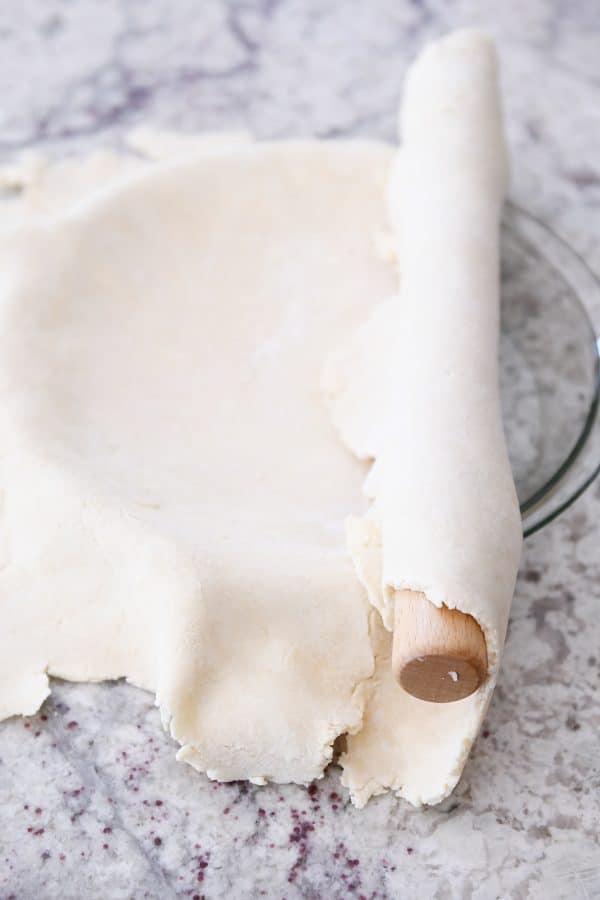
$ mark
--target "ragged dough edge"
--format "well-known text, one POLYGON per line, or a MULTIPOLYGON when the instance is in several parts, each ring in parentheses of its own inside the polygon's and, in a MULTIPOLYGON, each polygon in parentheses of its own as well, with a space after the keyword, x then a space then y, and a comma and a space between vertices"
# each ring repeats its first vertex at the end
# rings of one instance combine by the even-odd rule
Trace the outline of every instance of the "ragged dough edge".
POLYGON ((51 689, 47 669, 42 671, 29 673, 13 684, 5 702, 0 705, 0 722, 15 715, 34 716, 51 693, 51 689))
MULTIPOLYGON (((171 632, 171 622, 187 626, 202 604, 197 602, 201 589, 193 559, 180 555, 176 548, 146 529, 141 522, 114 504, 111 498, 96 490, 93 484, 58 465, 37 459, 22 445, 20 456, 36 482, 41 482, 45 501, 42 508, 49 510, 47 525, 51 543, 61 530, 58 510, 83 496, 86 513, 83 535, 75 549, 83 558, 124 544, 123 570, 118 569, 122 561, 115 560, 116 569, 127 586, 130 579, 147 578, 147 588, 143 593, 146 624, 143 643, 147 652, 145 660, 136 655, 138 669, 133 672, 127 653, 107 650, 112 644, 110 636, 99 630, 94 652, 107 661, 104 669, 97 659, 86 657, 82 665, 76 660, 53 662, 46 658, 41 672, 20 671, 11 681, 11 690, 2 694, 8 701, 0 710, 0 721, 15 715, 34 716, 51 692, 51 677, 67 681, 95 683, 121 679, 154 695, 163 728, 181 746, 176 755, 177 760, 185 762, 211 779, 225 782, 247 778, 252 784, 289 783, 292 779, 277 779, 260 770, 249 773, 226 767, 208 767, 203 762, 202 749, 189 740, 190 731, 197 729, 190 690, 193 683, 193 659, 189 660, 190 668, 178 669, 176 680, 171 677, 174 668, 170 663, 173 654, 180 659, 191 634, 171 632), (162 612, 173 609, 174 603, 180 607, 181 616, 163 618, 162 612), (131 557, 142 560, 133 572, 125 564, 131 557), (162 603, 172 583, 170 602, 162 603), (160 582, 164 572, 165 584, 160 582)), ((339 737, 359 733, 362 727, 375 660, 370 672, 349 685, 349 718, 332 722, 323 731, 320 755, 308 772, 300 755, 298 761, 307 771, 303 779, 293 779, 293 783, 307 784, 324 776, 324 770, 332 762, 335 742, 339 737)), ((27 508, 18 511, 18 519, 25 522, 30 514, 27 508)), ((369 606, 364 600, 365 628, 369 629, 369 606)), ((9 564, 17 574, 21 564, 9 560, 9 564)), ((233 763, 239 747, 231 746, 233 763)), ((47 591, 52 595, 53 586, 50 580, 47 591)), ((141 614, 131 609, 133 617, 141 614)))
MULTIPOLYGON (((263 786, 270 783, 293 783, 305 785, 325 777, 325 770, 333 761, 335 744, 338 739, 358 734, 362 729, 367 705, 371 689, 373 674, 355 682, 352 692, 352 704, 356 706, 356 716, 354 720, 343 723, 333 723, 323 736, 320 760, 315 764, 309 776, 301 781, 281 781, 273 778, 266 774, 255 774, 243 778, 258 786, 263 786)), ((241 780, 239 771, 233 771, 231 767, 207 767, 203 760, 202 751, 192 743, 183 743, 176 754, 177 761, 186 763, 196 770, 206 775, 210 780, 224 783, 241 780)), ((172 716, 164 706, 160 706, 157 696, 156 704, 160 708, 163 727, 175 740, 181 743, 181 739, 178 735, 178 728, 174 725, 172 716)), ((355 805, 359 805, 352 793, 351 798, 355 805)), ((236 747, 232 747, 232 753, 235 754, 236 747)), ((374 669, 377 662, 374 656, 374 669)))
MULTIPOLYGON (((425 594, 433 605, 450 609, 459 608, 437 583, 398 579, 392 581, 384 578, 382 573, 383 545, 381 532, 373 508, 365 517, 349 516, 345 522, 347 547, 356 571, 357 577, 367 592, 369 600, 378 612, 387 631, 392 632, 393 628, 395 592, 405 590, 409 590, 425 594)), ((481 627, 485 638, 488 655, 489 677, 494 677, 499 667, 499 659, 504 636, 499 639, 496 623, 488 619, 483 611, 461 610, 473 616, 481 627)))

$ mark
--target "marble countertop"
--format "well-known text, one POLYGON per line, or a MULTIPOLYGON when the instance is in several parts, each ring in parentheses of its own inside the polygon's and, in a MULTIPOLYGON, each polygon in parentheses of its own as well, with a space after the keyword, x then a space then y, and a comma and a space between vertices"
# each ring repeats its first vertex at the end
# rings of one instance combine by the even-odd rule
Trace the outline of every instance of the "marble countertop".
MULTIPOLYGON (((575 900, 600 896, 600 698, 600 559, 597 520, 600 514, 600 483, 556 523, 526 542, 502 673, 486 725, 455 794, 439 807, 418 811, 386 795, 360 812, 352 808, 335 767, 312 788, 214 784, 174 759, 174 744, 162 731, 152 697, 125 684, 77 685, 57 683, 39 714, 27 720, 13 719, 0 726, 0 898, 13 898, 289 898, 530 898, 575 900)), ((60 156, 115 143, 136 124, 153 124, 182 130, 247 129, 262 138, 296 135, 394 137, 402 74, 421 43, 459 24, 483 24, 498 41, 502 61, 506 111, 513 162, 512 197, 550 224, 600 272, 600 166, 598 115, 600 96, 600 24, 595 0, 415 1, 403 0, 246 0, 226 3, 213 0, 80 0, 35 2, 0 6, 0 55, 4 89, 0 114, 0 155, 7 160, 27 147, 60 156)))

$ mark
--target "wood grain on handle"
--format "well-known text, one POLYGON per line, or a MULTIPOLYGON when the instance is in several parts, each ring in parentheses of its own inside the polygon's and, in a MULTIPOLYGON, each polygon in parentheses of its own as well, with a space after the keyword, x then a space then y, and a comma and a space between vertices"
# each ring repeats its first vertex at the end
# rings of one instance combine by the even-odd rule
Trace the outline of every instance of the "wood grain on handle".
POLYGON ((423 593, 405 590, 396 592, 395 605, 395 618, 392 653, 392 669, 395 678, 407 692, 422 700, 445 703, 463 699, 476 691, 487 675, 487 655, 485 639, 480 627, 473 617, 457 610, 436 607, 423 593))

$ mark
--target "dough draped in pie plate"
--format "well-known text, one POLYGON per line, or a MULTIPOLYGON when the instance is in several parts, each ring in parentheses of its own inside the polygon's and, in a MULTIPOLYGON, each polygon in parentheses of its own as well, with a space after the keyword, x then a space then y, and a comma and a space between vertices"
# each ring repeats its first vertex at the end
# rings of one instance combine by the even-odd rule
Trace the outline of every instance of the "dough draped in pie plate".
POLYGON ((48 676, 95 681, 122 677, 155 693, 164 723, 181 746, 178 756, 214 778, 307 783, 324 772, 338 735, 348 734, 343 777, 357 806, 389 788, 416 804, 440 801, 455 785, 493 690, 519 556, 520 524, 502 433, 496 386, 498 216, 504 187, 504 165, 493 51, 485 38, 472 32, 451 36, 427 51, 412 73, 408 89, 404 151, 369 141, 256 143, 225 139, 181 143, 162 135, 154 155, 146 132, 142 147, 158 163, 109 154, 49 166, 27 164, 22 194, 3 207, 0 243, 0 399, 3 502, 0 612, 5 642, 0 659, 0 716, 35 713, 49 692, 48 676), (442 707, 410 698, 392 680, 389 663, 394 589, 423 589, 430 599, 474 614, 484 630, 492 665, 486 684, 469 699, 442 707), (377 256, 374 240, 391 226, 401 270, 401 292, 395 265, 377 256), (346 448, 328 418, 322 386, 334 421, 346 448))

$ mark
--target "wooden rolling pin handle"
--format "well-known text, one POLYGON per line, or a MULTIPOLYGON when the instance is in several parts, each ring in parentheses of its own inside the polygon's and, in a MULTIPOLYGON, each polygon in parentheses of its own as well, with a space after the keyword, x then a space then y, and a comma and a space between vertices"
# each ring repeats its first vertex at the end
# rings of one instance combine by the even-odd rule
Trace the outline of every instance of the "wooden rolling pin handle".
POLYGON ((477 690, 487 674, 487 653, 484 635, 479 625, 473 617, 457 610, 436 607, 423 593, 406 590, 395 592, 395 619, 392 652, 392 670, 395 678, 405 691, 422 700, 441 703, 452 702, 465 698, 477 690))

